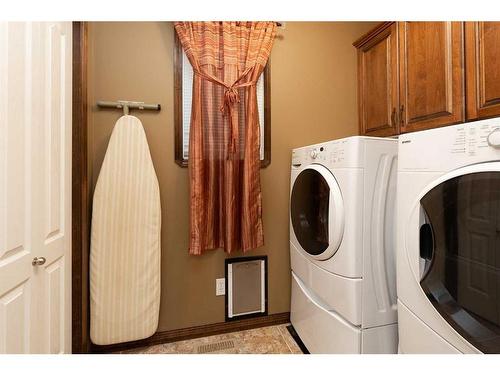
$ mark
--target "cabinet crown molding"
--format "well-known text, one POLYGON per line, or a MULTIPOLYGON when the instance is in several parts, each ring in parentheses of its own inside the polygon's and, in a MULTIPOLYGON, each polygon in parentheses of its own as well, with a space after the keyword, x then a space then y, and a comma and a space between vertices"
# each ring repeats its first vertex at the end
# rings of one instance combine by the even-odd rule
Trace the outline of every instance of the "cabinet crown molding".
POLYGON ((382 22, 356 40, 353 44, 354 47, 359 48, 361 47, 373 39, 380 33, 396 22, 394 21, 388 21, 386 22, 382 22))

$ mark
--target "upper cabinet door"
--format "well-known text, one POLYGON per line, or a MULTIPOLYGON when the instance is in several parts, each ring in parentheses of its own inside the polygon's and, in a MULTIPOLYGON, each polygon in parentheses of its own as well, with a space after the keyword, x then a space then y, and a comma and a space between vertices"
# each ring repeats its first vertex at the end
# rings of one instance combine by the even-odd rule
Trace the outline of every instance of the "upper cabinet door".
POLYGON ((411 131, 428 129, 464 121, 463 49, 463 28, 461 22, 399 22, 400 74, 400 129, 402 133, 411 131))
POLYGON ((465 22, 465 28, 466 38, 465 42, 467 97, 467 119, 471 120, 491 117, 500 116, 500 22, 465 22))
POLYGON ((367 36, 363 37, 353 44, 358 48, 358 97, 360 133, 364 135, 379 136, 388 136, 398 134, 398 122, 397 118, 398 98, 397 44, 397 30, 396 23, 387 23, 380 26, 378 30, 374 30, 367 36))

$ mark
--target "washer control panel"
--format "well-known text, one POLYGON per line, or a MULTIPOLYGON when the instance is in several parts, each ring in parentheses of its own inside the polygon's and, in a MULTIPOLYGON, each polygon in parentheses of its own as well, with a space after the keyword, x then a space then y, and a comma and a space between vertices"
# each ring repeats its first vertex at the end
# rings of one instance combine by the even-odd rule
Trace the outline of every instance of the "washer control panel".
POLYGON ((457 126, 456 129, 450 151, 453 154, 462 154, 469 157, 480 155, 490 149, 500 149, 500 122, 492 120, 474 123, 470 123, 457 126))
POLYGON ((500 160, 500 117, 490 119, 443 127, 420 132, 403 134, 399 138, 399 146, 398 169, 425 170, 439 171, 448 170, 475 163, 500 160))

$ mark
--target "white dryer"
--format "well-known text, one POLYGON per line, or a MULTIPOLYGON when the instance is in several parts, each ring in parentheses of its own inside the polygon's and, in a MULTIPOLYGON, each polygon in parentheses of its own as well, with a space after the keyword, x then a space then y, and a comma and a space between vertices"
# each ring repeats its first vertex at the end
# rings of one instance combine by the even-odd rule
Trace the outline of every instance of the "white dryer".
POLYGON ((397 140, 388 138, 351 137, 296 149, 292 153, 290 208, 290 245, 292 277, 291 323, 310 352, 315 353, 394 353, 397 347, 396 275, 393 222, 395 212, 397 160, 397 140))
POLYGON ((399 343, 399 351, 405 353, 500 353, 500 119, 491 119, 403 135, 399 138, 399 149, 397 235, 399 343))

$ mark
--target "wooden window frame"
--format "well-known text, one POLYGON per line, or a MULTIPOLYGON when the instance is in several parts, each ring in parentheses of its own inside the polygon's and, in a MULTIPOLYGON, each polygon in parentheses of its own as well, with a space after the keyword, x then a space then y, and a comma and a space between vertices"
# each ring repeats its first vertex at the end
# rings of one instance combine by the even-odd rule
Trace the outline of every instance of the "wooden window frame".
MULTIPOLYGON (((188 160, 183 158, 183 126, 182 93, 182 47, 179 39, 176 33, 174 33, 174 119, 174 129, 175 133, 174 142, 175 142, 174 149, 175 162, 181 167, 188 167, 188 160)), ((263 72, 264 76, 264 157, 261 161, 261 169, 269 166, 271 162, 271 110, 270 59, 269 59, 263 72)))

